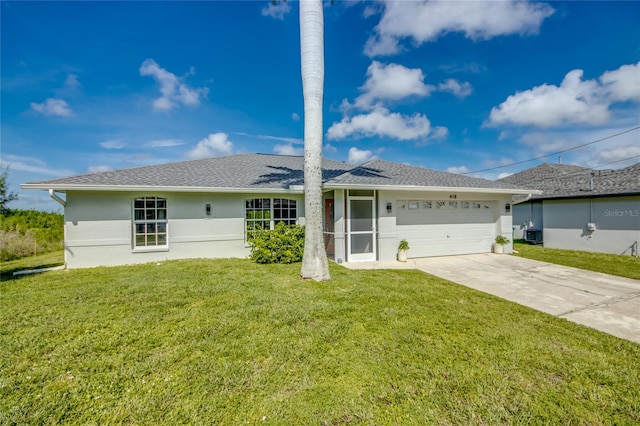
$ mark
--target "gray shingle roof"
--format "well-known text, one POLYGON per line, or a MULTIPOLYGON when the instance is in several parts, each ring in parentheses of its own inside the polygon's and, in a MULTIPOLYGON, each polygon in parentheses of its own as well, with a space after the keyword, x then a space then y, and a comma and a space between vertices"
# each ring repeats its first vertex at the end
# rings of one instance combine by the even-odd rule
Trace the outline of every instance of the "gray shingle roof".
POLYGON ((503 182, 535 188, 544 191, 539 195, 535 195, 530 199, 573 198, 630 194, 640 194, 640 163, 618 170, 594 170, 578 166, 554 164, 545 163, 499 180, 503 182), (591 175, 593 171, 593 180, 591 175))
MULTIPOLYGON (((75 176, 36 182, 30 182, 25 185, 48 185, 53 188, 84 186, 121 186, 210 188, 261 189, 288 189, 290 185, 303 185, 303 157, 262 154, 239 154, 235 155, 148 166, 75 176)), ((327 180, 354 167, 353 165, 323 158, 323 179, 327 180)))
MULTIPOLYGON (((227 156, 141 167, 74 176, 24 184, 23 188, 36 188, 62 190, 76 189, 145 187, 156 188, 186 188, 255 190, 268 189, 289 189, 291 185, 303 185, 303 157, 262 154, 240 154, 227 156)), ((374 160, 360 166, 356 166, 323 158, 323 180, 327 186, 336 185, 363 185, 372 187, 399 186, 493 189, 494 190, 518 190, 522 193, 522 188, 509 183, 492 181, 379 160, 374 160)))
POLYGON ((327 182, 326 185, 341 184, 362 185, 375 187, 388 186, 442 187, 453 188, 464 188, 509 189, 520 189, 524 188, 510 183, 493 181, 456 174, 444 172, 413 166, 380 160, 373 160, 346 172, 327 182))

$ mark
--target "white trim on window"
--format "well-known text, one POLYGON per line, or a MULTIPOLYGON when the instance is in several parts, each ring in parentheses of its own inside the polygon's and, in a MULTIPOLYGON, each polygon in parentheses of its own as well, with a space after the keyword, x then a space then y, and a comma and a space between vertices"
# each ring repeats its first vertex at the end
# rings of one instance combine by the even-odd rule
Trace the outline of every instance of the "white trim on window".
POLYGON ((133 199, 132 210, 132 249, 134 252, 167 251, 169 247, 169 227, 167 209, 167 199, 159 197, 148 197, 144 196, 133 199))
POLYGON ((263 229, 273 230, 276 223, 283 222, 288 225, 298 224, 298 201, 294 199, 280 198, 251 198, 245 200, 245 240, 249 231, 255 229, 259 226, 263 229), (251 228, 248 224, 252 224, 251 228))

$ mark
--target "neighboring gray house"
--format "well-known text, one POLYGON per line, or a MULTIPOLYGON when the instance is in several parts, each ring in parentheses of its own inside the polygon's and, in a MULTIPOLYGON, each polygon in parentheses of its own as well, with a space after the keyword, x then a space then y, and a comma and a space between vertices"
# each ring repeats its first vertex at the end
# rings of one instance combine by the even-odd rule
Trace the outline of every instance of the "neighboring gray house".
MULTIPOLYGON (((271 228, 278 222, 304 224, 303 179, 303 157, 256 154, 236 155, 104 172, 23 184, 21 188, 48 190, 52 197, 64 205, 65 223, 65 259, 68 268, 141 263, 168 259, 197 258, 247 257, 251 253, 246 237, 247 231, 257 226, 271 228)), ((411 247, 409 257, 433 256, 489 252, 496 235, 511 236, 512 222, 509 207, 513 195, 528 195, 533 192, 507 183, 490 181, 379 160, 374 160, 359 166, 323 159, 325 239, 328 256, 338 262, 395 260, 399 240, 407 239, 411 247)))
POLYGON ((640 163, 618 170, 594 170, 577 166, 545 163, 499 180, 500 182, 524 186, 541 190, 542 194, 532 196, 526 199, 515 196, 513 210, 514 238, 540 239, 545 247, 633 255, 638 256, 640 236, 640 163))

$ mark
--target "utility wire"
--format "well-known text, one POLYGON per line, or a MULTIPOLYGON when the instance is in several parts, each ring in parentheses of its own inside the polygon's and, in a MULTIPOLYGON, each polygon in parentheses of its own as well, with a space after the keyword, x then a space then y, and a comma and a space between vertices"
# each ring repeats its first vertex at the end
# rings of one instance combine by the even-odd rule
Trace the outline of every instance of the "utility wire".
POLYGON ((567 149, 548 154, 533 158, 508 164, 485 169, 462 173, 462 175, 467 175, 489 171, 513 166, 549 157, 574 150, 610 139, 633 131, 640 129, 640 126, 636 126, 636 127, 590 142, 572 147, 567 149))
POLYGON ((536 184, 547 181, 563 179, 575 176, 581 175, 586 176, 593 172, 593 170, 599 167, 607 166, 613 164, 619 163, 638 158, 640 158, 640 155, 636 155, 631 157, 600 164, 590 167, 584 167, 583 169, 568 173, 556 176, 552 176, 541 178, 534 179, 536 184))
POLYGON ((630 157, 602 164, 594 166, 590 168, 592 170, 596 168, 605 166, 622 162, 637 158, 640 158, 640 155, 637 155, 630 157))

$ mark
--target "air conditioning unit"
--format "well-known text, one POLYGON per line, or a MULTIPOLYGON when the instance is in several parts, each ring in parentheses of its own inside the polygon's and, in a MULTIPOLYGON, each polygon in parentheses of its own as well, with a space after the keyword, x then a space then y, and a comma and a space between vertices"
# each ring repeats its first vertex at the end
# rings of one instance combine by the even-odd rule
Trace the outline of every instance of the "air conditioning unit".
POLYGON ((542 244, 543 240, 543 236, 542 230, 536 229, 527 229, 524 233, 525 241, 531 244, 542 244))

